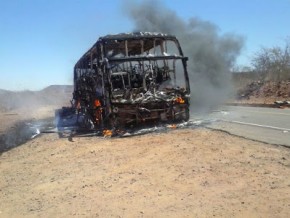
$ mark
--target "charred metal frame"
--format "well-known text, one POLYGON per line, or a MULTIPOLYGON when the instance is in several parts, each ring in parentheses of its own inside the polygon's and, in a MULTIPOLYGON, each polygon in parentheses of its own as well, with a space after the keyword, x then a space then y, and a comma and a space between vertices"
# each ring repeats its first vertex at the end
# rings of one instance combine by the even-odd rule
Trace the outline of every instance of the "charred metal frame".
POLYGON ((79 59, 74 68, 74 79, 73 108, 77 111, 78 117, 78 121, 87 127, 97 129, 103 128, 124 127, 134 126, 150 122, 176 122, 189 119, 190 88, 187 67, 187 63, 188 58, 183 56, 183 52, 177 39, 175 36, 158 33, 147 33, 142 32, 136 33, 109 35, 102 37, 79 59), (171 48, 178 53, 169 54, 171 48), (182 88, 178 83, 182 83, 182 88))

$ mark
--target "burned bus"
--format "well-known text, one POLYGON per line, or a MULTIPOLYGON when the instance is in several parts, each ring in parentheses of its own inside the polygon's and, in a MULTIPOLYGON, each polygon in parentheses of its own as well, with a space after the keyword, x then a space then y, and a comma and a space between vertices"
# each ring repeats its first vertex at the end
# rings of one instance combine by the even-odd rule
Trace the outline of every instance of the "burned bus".
POLYGON ((187 121, 189 119, 190 87, 187 69, 187 62, 188 58, 184 57, 180 44, 175 36, 161 33, 141 32, 136 33, 131 33, 111 35, 100 37, 96 43, 79 59, 74 68, 74 88, 71 108, 64 108, 57 111, 58 123, 59 128, 66 126, 68 122, 68 117, 74 116, 74 123, 79 127, 87 129, 100 129, 129 128, 139 126, 145 124, 150 124, 187 121))

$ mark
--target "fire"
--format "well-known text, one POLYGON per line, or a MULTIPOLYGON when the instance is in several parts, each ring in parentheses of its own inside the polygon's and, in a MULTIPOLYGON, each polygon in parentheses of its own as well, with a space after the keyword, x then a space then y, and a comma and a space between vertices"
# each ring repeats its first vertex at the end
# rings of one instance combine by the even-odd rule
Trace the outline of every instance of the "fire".
POLYGON ((112 136, 112 131, 110 130, 103 130, 103 133, 104 137, 108 137, 112 136))
POLYGON ((101 104, 100 100, 96 99, 94 102, 95 107, 100 107, 101 105, 101 104))
POLYGON ((81 108, 80 100, 79 99, 76 103, 76 108, 79 109, 81 108))
POLYGON ((177 127, 177 125, 173 124, 172 125, 168 125, 167 127, 172 129, 176 129, 177 127))
POLYGON ((175 100, 176 103, 183 104, 185 103, 184 99, 180 97, 177 97, 175 100))

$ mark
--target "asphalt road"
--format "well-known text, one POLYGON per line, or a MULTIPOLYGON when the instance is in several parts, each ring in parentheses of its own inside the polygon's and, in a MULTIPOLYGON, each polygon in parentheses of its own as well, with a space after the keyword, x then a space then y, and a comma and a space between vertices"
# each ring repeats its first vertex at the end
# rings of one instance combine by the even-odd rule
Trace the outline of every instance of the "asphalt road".
POLYGON ((207 126, 211 128, 223 130, 228 132, 232 134, 255 140, 273 144, 288 146, 290 147, 290 109, 261 108, 257 107, 247 107, 229 106, 225 106, 218 110, 214 111, 205 118, 213 121, 207 126))

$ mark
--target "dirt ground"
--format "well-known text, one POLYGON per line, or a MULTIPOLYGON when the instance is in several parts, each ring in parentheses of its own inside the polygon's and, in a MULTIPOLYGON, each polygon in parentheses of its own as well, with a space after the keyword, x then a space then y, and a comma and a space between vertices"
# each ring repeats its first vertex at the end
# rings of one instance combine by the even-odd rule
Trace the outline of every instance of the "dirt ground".
POLYGON ((256 142, 232 136, 222 132, 199 128, 195 129, 173 130, 166 133, 157 133, 127 138, 102 138, 98 137, 74 138, 72 142, 65 139, 59 139, 56 134, 46 134, 4 153, 0 157, 0 217, 178 217, 290 217, 290 156, 289 149, 256 142))
MULTIPOLYGON (((44 134, 17 147, 0 154, 0 217, 125 217, 290 217, 290 150, 286 148, 260 143, 230 135, 224 132, 201 128, 193 129, 173 130, 166 133, 156 133, 124 138, 80 137, 72 140, 64 139, 59 139, 56 133, 44 134)), ((52 117, 56 106, 44 106, 34 110, 28 110, 24 108, 0 112, 0 135, 14 128, 19 121, 52 117)))

